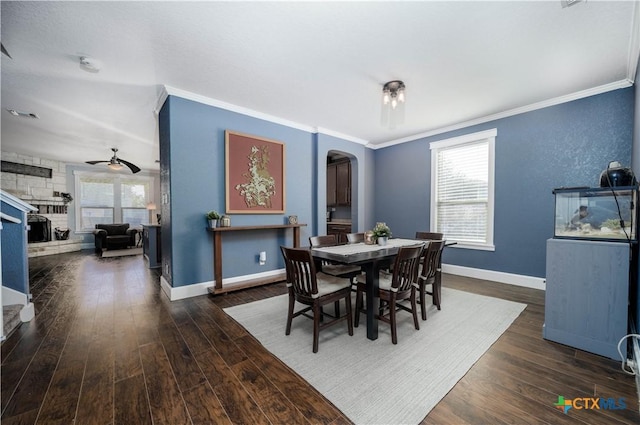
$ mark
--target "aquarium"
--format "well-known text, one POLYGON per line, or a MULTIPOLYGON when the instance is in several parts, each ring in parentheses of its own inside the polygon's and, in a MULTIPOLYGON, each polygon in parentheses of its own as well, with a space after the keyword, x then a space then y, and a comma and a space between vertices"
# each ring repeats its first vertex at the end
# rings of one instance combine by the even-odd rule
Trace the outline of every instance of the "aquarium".
POLYGON ((554 238, 624 241, 631 241, 636 239, 636 225, 637 217, 636 202, 638 187, 589 188, 562 188, 554 189, 555 201, 555 221, 554 238))

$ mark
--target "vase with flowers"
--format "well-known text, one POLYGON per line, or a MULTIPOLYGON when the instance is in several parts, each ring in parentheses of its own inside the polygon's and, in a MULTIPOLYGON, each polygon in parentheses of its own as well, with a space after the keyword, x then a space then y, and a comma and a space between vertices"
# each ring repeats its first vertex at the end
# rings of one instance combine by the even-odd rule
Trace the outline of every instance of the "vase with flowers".
POLYGON ((373 229, 373 233, 379 245, 386 245, 388 238, 392 235, 390 228, 383 222, 378 222, 373 229))

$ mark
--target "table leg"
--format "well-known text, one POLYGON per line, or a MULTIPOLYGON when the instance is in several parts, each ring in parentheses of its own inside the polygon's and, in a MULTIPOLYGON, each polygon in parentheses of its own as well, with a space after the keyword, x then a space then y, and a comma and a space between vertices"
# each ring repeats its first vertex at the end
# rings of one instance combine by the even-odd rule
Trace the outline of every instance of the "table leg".
POLYGON ((363 268, 366 274, 366 308, 367 330, 367 338, 371 340, 376 340, 378 337, 378 321, 375 316, 378 313, 380 300, 378 296, 379 286, 379 273, 377 260, 363 265, 363 268))
POLYGON ((298 227, 294 227, 293 230, 293 247, 296 248, 300 246, 300 228, 298 227))
POLYGON ((222 249, 221 236, 220 232, 214 232, 214 270, 215 288, 219 290, 222 289, 222 249))

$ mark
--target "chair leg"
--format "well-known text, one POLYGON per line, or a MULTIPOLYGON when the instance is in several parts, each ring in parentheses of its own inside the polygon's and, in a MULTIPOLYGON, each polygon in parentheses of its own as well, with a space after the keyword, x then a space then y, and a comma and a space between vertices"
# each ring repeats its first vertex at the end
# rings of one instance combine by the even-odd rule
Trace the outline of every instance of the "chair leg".
POLYGON ((436 305, 438 310, 441 310, 441 273, 437 272, 435 281, 433 287, 433 304, 436 305))
POLYGON ((362 303, 362 295, 360 291, 356 291, 356 302, 354 314, 354 320, 353 324, 355 328, 359 326, 359 319, 360 311, 362 303))
POLYGON ((335 317, 338 318, 340 317, 340 305, 339 300, 334 302, 335 313, 335 317))
POLYGON ((427 320, 427 315, 425 301, 425 293, 426 289, 424 283, 420 283, 419 288, 420 294, 420 298, 421 312, 422 320, 427 320))
POLYGON ((313 330, 313 353, 317 353, 318 351, 319 336, 320 320, 321 315, 321 310, 318 304, 314 304, 313 309, 313 323, 314 321, 313 330))
POLYGON ((289 301, 288 312, 286 328, 286 335, 289 335, 291 330, 291 326, 294 312, 295 298, 292 293, 289 296, 289 301))
POLYGON ((415 329, 418 330, 420 329, 418 320, 417 311, 416 294, 416 290, 414 287, 411 292, 411 296, 410 300, 412 313, 414 322, 415 329))
POLYGON ((353 334, 353 321, 351 299, 351 295, 349 292, 345 298, 346 309, 347 319, 347 323, 349 335, 352 336, 353 334))
POLYGON ((394 292, 389 300, 390 318, 390 322, 392 341, 393 344, 397 344, 397 339, 396 316, 396 296, 394 292))

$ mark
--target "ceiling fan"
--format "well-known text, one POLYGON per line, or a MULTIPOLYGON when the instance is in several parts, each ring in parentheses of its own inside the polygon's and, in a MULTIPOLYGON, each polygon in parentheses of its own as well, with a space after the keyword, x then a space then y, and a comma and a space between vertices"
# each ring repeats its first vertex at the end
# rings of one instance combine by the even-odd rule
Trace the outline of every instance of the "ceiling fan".
POLYGON ((107 165, 110 169, 115 170, 119 170, 122 168, 122 164, 126 165, 127 167, 131 169, 132 173, 136 173, 142 170, 135 165, 129 162, 124 160, 117 157, 117 153, 118 149, 116 148, 110 148, 114 152, 113 156, 110 160, 98 161, 86 161, 86 163, 94 165, 100 163, 108 163, 107 165))

